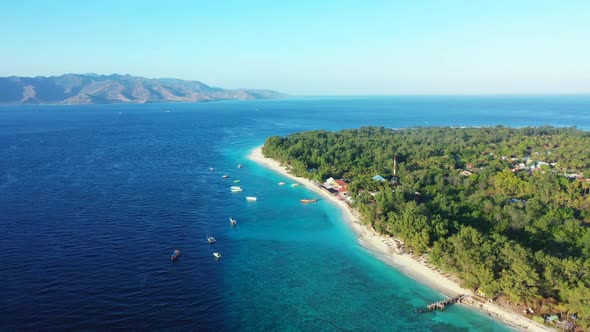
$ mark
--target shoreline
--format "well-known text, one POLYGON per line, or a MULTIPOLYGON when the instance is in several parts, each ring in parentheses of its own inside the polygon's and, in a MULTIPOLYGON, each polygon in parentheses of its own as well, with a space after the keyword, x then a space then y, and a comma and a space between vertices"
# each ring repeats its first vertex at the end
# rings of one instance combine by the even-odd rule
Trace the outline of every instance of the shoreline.
POLYGON ((311 180, 290 174, 279 162, 273 159, 264 157, 261 150, 263 146, 259 146, 248 153, 248 158, 256 163, 291 179, 297 182, 333 203, 342 210, 345 222, 354 232, 360 245, 381 260, 407 276, 436 290, 449 297, 465 294, 473 300, 471 304, 467 303, 462 304, 485 313, 511 327, 523 331, 557 331, 549 327, 538 323, 511 310, 494 303, 478 301, 474 299, 472 291, 462 287, 450 277, 435 269, 421 258, 416 258, 407 253, 399 254, 394 249, 393 238, 379 234, 371 228, 361 224, 354 210, 344 202, 316 186, 311 180))

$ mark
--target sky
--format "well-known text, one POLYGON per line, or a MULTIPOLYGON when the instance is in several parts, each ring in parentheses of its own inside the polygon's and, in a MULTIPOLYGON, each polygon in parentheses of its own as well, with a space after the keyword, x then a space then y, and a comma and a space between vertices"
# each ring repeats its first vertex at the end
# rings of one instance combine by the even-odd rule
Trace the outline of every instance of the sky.
POLYGON ((266 88, 296 95, 498 94, 590 93, 590 1, 468 0, 363 1, 331 0, 266 1, 258 0, 170 1, 124 0, 68 1, 0 0, 0 76, 48 76, 69 73, 127 74, 152 78, 170 77, 201 81, 209 85, 227 88, 266 88))

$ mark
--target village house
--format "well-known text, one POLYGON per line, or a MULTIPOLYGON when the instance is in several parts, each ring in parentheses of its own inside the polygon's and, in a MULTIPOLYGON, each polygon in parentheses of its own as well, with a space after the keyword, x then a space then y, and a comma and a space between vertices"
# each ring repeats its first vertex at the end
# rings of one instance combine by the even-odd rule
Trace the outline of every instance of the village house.
POLYGON ((333 187, 339 191, 339 192, 343 193, 348 191, 348 186, 346 182, 342 179, 337 179, 339 180, 335 180, 334 183, 333 187))
POLYGON ((333 177, 331 177, 327 179, 322 186, 323 188, 331 194, 334 195, 338 195, 339 191, 339 190, 337 187, 338 185, 336 181, 333 177))
POLYGON ((375 176, 371 178, 375 181, 382 181, 380 182, 386 181, 386 179, 380 175, 375 175, 375 176))
POLYGON ((460 172, 461 175, 467 177, 471 176, 473 173, 469 171, 465 170, 464 170, 460 172))

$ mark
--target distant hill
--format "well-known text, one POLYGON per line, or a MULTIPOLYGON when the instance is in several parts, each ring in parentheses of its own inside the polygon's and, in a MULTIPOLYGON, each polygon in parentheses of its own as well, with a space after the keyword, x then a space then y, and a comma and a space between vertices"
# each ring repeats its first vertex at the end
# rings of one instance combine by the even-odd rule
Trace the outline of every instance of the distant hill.
POLYGON ((65 74, 67 75, 44 77, 0 77, 0 103, 21 104, 88 104, 111 103, 140 103, 163 102, 196 102, 222 100, 243 100, 283 98, 287 95, 271 90, 264 90, 244 89, 228 90, 209 86, 198 81, 188 81, 170 78, 152 79, 127 75, 65 74))

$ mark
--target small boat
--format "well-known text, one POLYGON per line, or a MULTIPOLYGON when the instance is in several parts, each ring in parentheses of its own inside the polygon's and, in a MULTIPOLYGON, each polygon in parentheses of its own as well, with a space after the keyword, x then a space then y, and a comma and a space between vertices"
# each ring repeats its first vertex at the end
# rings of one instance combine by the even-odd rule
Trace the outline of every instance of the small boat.
POLYGON ((233 180, 233 183, 240 183, 240 180, 233 180))
POLYGON ((216 259, 220 259, 221 258, 221 254, 218 252, 214 252, 213 255, 216 259))
POLYGON ((300 199, 300 202, 303 203, 313 203, 318 201, 318 199, 314 199, 316 198, 312 199, 300 199))
POLYGON ((299 186, 299 183, 294 183, 290 185, 292 186, 290 187, 295 187, 299 186))
POLYGON ((214 237, 210 236, 208 236, 207 239, 210 244, 212 244, 216 242, 216 239, 214 237))
POLYGON ((231 225, 235 225, 237 224, 237 220, 235 218, 231 217, 229 219, 231 225))
POLYGON ((257 201, 257 197, 249 196, 248 197, 247 195, 246 200, 251 202, 256 201, 257 201))
POLYGON ((214 170, 213 166, 212 168, 211 166, 209 169, 210 172, 213 172, 214 170))
POLYGON ((278 181, 278 185, 283 186, 281 185, 285 185, 285 182, 281 182, 283 181, 279 182, 278 181))
POLYGON ((222 179, 223 177, 224 179, 229 177, 229 175, 222 175, 222 179))
POLYGON ((241 192, 243 191, 241 187, 237 186, 231 186, 230 189, 232 192, 241 192))
POLYGON ((238 164, 237 167, 238 168, 243 168, 243 165, 242 164, 238 164))
POLYGON ((177 248, 176 250, 174 250, 172 255, 171 256, 171 261, 173 261, 177 260, 180 254, 180 252, 177 248))

